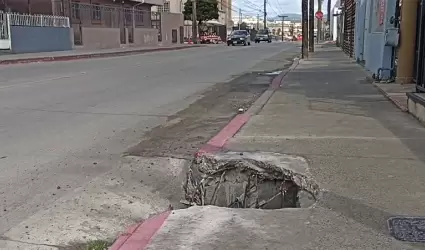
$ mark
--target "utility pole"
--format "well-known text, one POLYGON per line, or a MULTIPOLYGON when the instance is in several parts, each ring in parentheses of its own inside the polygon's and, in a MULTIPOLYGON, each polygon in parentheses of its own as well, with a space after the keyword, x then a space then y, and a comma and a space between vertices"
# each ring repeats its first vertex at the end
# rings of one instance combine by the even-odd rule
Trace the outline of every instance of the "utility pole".
POLYGON ((328 30, 327 28, 328 32, 328 39, 331 40, 331 33, 330 35, 331 29, 330 30, 331 26, 331 24, 330 19, 331 21, 331 0, 328 0, 327 5, 327 22, 328 30))
POLYGON ((239 9, 239 15, 238 30, 242 29, 241 28, 242 18, 242 11, 243 10, 239 9))
POLYGON ((268 29, 267 28, 267 7, 266 9, 267 0, 264 0, 264 7, 263 5, 264 11, 264 21, 263 19, 264 25, 264 30, 268 29))
POLYGON ((196 0, 191 0, 192 2, 192 39, 194 44, 196 44, 198 43, 198 39, 197 18, 197 8, 196 0))
POLYGON ((282 18, 282 26, 281 35, 281 39, 283 42, 284 34, 284 19, 288 16, 284 15, 280 15, 278 16, 282 18))
MULTIPOLYGON (((317 21, 317 36, 316 34, 317 39, 316 39, 318 44, 321 39, 322 41, 322 18, 318 18, 316 19, 317 21)), ((323 0, 318 0, 318 12, 321 12, 322 10, 322 8, 323 0)))
POLYGON ((258 13, 257 16, 257 32, 259 29, 259 18, 260 18, 258 13))
POLYGON ((302 58, 308 58, 309 54, 308 56, 308 0, 302 0, 302 58))
POLYGON ((314 15, 314 0, 310 0, 309 3, 309 40, 309 50, 310 52, 314 52, 314 15))

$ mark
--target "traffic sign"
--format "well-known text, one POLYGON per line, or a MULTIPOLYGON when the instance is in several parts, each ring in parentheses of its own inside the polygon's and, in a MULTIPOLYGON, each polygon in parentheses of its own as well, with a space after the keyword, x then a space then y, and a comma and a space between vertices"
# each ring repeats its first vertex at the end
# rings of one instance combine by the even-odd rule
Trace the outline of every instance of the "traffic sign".
POLYGON ((320 20, 323 18, 323 12, 322 11, 318 11, 315 13, 315 17, 320 20))

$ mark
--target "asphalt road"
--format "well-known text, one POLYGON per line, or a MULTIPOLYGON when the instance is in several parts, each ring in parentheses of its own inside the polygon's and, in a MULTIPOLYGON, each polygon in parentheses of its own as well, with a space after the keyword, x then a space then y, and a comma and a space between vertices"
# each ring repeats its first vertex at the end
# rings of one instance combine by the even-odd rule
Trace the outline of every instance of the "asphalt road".
MULTIPOLYGON (((246 47, 215 46, 168 52, 160 52, 122 57, 62 62, 4 66, 0 68, 0 234, 5 234, 9 230, 36 213, 51 207, 54 202, 98 176, 114 168, 124 151, 140 142, 141 135, 159 125, 166 123, 168 117, 185 108, 200 98, 200 93, 217 83, 227 81, 238 75, 256 68, 258 64, 285 50, 290 51, 298 50, 294 44, 273 43, 271 44, 257 44, 246 47)), ((273 67, 273 61, 269 61, 269 67, 273 67)))

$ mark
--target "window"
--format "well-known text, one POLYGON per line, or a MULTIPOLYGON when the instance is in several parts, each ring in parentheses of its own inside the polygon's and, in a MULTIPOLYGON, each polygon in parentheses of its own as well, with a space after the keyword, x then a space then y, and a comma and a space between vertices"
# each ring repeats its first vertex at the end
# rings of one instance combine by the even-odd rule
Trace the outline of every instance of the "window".
POLYGON ((93 4, 92 9, 92 20, 99 20, 100 22, 101 18, 101 6, 98 4, 93 4))
POLYGON ((72 18, 75 19, 80 19, 80 4, 77 2, 73 2, 71 6, 72 12, 72 18))
POLYGON ((165 1, 163 6, 158 6, 158 12, 170 12, 170 3, 169 1, 165 1))
POLYGON ((143 11, 136 11, 135 13, 135 17, 136 21, 141 22, 143 22, 143 11))
POLYGON ((220 10, 223 10, 223 0, 221 0, 220 5, 220 10))

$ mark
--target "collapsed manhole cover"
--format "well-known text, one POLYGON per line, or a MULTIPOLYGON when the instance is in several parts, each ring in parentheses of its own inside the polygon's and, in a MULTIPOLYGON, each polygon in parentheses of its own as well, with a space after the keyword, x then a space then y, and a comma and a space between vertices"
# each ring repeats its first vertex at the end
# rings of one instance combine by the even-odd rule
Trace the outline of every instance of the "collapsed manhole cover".
POLYGON ((391 235, 398 240, 402 241, 413 242, 425 242, 425 217, 393 217, 388 220, 388 224, 389 230, 391 235))
POLYGON ((211 205, 234 208, 280 209, 281 208, 307 207, 313 204, 316 200, 319 193, 319 186, 309 177, 307 161, 304 158, 296 156, 260 152, 256 153, 227 152, 213 155, 204 154, 195 158, 187 174, 185 183, 183 187, 185 195, 185 200, 181 202, 187 205, 196 205, 200 206, 211 205))

